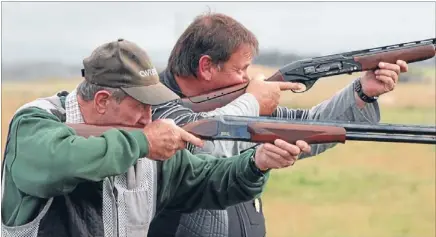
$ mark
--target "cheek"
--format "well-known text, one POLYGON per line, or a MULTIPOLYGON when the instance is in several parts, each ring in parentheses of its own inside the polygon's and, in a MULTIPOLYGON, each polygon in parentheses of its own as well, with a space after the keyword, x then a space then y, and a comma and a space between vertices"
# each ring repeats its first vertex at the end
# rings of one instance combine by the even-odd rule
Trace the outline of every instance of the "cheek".
POLYGON ((228 77, 229 77, 229 79, 233 82, 238 84, 246 81, 247 77, 247 71, 234 71, 230 73, 228 77))
POLYGON ((141 113, 136 109, 122 109, 124 110, 119 110, 117 114, 114 117, 115 120, 117 120, 117 123, 122 124, 128 126, 133 126, 137 124, 141 116, 141 113))
POLYGON ((221 77, 220 79, 219 77, 219 82, 221 85, 221 87, 226 87, 242 83, 246 81, 244 78, 244 75, 237 72, 230 72, 226 73, 223 73, 221 77))

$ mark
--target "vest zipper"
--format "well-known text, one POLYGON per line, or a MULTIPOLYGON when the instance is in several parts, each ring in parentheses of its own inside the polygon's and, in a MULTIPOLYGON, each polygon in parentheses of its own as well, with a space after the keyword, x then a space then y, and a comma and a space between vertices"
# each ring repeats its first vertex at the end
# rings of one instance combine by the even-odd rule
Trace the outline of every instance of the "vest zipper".
POLYGON ((119 231, 118 210, 118 205, 119 207, 118 200, 118 192, 115 186, 115 177, 112 177, 111 181, 112 185, 112 191, 114 195, 115 201, 114 205, 115 203, 114 214, 115 218, 114 222, 115 226, 115 233, 114 233, 116 237, 119 237, 119 231))
POLYGON ((243 237, 247 237, 247 230, 245 225, 245 221, 242 215, 242 211, 240 210, 240 206, 238 205, 236 205, 235 208, 238 215, 240 219, 240 222, 242 226, 241 232, 242 230, 242 235, 243 237))

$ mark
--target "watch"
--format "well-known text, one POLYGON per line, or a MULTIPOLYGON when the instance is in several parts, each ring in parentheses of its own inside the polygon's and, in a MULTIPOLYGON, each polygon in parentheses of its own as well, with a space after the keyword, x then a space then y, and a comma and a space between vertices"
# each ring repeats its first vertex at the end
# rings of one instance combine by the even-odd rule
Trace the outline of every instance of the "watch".
POLYGON ((256 166, 255 159, 254 157, 256 152, 254 152, 252 156, 251 156, 249 161, 250 163, 250 165, 255 173, 260 176, 264 176, 265 174, 269 169, 264 171, 261 170, 256 166))
POLYGON ((361 100, 367 103, 372 103, 376 101, 377 101, 378 97, 370 97, 365 94, 364 93, 362 89, 362 85, 361 84, 360 79, 354 81, 354 91, 357 92, 358 95, 361 100))

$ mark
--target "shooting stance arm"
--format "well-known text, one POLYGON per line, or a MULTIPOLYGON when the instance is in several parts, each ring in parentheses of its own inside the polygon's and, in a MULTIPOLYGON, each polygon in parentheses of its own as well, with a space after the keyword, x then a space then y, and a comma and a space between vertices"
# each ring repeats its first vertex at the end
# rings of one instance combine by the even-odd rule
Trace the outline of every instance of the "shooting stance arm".
MULTIPOLYGON (((292 120, 311 120, 334 121, 340 121, 363 122, 372 124, 380 122, 380 111, 378 102, 368 103, 362 108, 358 107, 353 84, 349 84, 329 99, 324 101, 310 109, 292 109, 279 106, 272 116, 292 120)), ((326 150, 334 147, 337 143, 329 143, 325 144, 321 144, 311 145, 311 154, 302 154, 300 159, 318 155, 326 150)))
MULTIPOLYGON (((225 106, 221 107, 209 112, 195 112, 182 104, 172 103, 166 105, 153 107, 153 120, 165 118, 173 119, 177 125, 179 125, 194 122, 209 117, 220 115, 249 116, 259 116, 259 105, 255 97, 249 93, 245 93, 225 106)), ((201 154, 203 153, 212 155, 218 157, 230 157, 236 154, 240 154, 242 150, 252 147, 255 143, 232 141, 223 141, 216 140, 212 141, 206 141, 202 148, 194 146, 188 143, 187 148, 190 151, 194 154, 201 154)))
POLYGON ((242 202, 254 199, 262 192, 268 177, 268 173, 264 174, 260 174, 255 171, 256 167, 250 160, 255 151, 251 149, 240 155, 222 159, 207 155, 193 155, 189 151, 185 150, 178 152, 174 158, 161 162, 161 171, 158 192, 157 214, 163 209, 172 210, 182 212, 192 212, 200 208, 207 209, 224 209, 229 206, 242 202))
POLYGON ((36 197, 47 198, 71 192, 78 184, 84 181, 100 181, 106 177, 125 173, 140 157, 144 157, 148 151, 148 143, 142 131, 127 131, 112 129, 103 132, 101 136, 88 138, 77 136, 75 131, 61 122, 57 117, 43 110, 36 108, 28 108, 21 111, 16 115, 12 123, 10 140, 8 144, 10 152, 6 155, 6 165, 17 188, 25 193, 36 197))

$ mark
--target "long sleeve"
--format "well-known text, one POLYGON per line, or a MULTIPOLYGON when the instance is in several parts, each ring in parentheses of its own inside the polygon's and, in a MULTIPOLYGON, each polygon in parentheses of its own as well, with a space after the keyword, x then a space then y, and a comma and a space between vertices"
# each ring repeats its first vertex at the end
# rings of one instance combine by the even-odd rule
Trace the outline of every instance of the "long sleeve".
POLYGON ((224 209, 229 206, 256 198, 260 195, 268 178, 268 171, 265 175, 255 172, 255 164, 249 161, 255 150, 251 149, 237 156, 230 157, 227 159, 222 159, 207 155, 194 155, 186 150, 178 152, 174 158, 162 162, 157 166, 161 168, 158 187, 157 213, 164 208, 170 210, 182 212, 192 212, 200 208, 209 209, 224 209))
MULTIPOLYGON (((372 124, 380 122, 380 110, 377 102, 366 104, 364 108, 361 109, 357 107, 353 88, 353 84, 350 84, 337 93, 331 98, 309 109, 291 109, 284 107, 278 107, 272 116, 292 120, 318 120, 341 121, 363 122, 372 124)), ((311 154, 304 154, 299 159, 314 156, 323 152, 330 148, 334 147, 337 143, 329 143, 327 144, 319 144, 310 146, 312 150, 311 154)))
POLYGON ((28 108, 21 111, 16 115, 11 125, 10 136, 6 165, 17 188, 28 195, 44 198, 70 193, 82 181, 100 181, 106 177, 125 173, 130 166, 136 163, 137 159, 146 155, 148 151, 148 144, 146 138, 141 131, 135 131, 127 132, 115 129, 107 130, 102 136, 85 138, 75 135, 74 130, 63 124, 53 115, 43 110, 36 108, 28 108))

